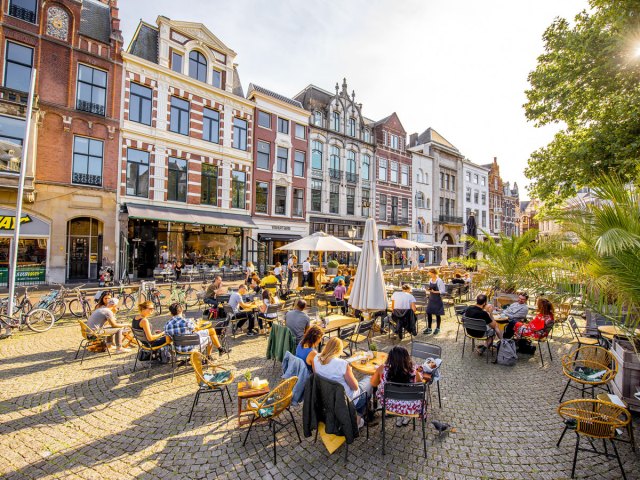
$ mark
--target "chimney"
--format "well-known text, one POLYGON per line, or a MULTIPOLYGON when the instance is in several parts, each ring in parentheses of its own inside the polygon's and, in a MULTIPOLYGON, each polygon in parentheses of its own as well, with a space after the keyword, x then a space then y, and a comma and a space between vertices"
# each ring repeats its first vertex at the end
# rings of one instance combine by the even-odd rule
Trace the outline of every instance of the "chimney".
POLYGON ((112 34, 112 39, 121 44, 123 43, 122 33, 120 29, 119 9, 117 4, 117 0, 104 0, 110 7, 111 26, 112 34))
POLYGON ((418 133, 414 133, 410 135, 409 140, 409 147, 413 147, 417 145, 418 137, 418 133))

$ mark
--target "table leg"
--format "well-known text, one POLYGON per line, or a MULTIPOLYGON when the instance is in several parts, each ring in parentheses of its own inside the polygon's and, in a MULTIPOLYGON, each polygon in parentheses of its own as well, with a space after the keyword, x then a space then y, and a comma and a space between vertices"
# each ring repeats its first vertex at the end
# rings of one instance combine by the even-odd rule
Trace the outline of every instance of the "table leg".
POLYGON ((239 428, 241 425, 241 421, 242 405, 242 398, 240 397, 238 397, 238 424, 239 428))

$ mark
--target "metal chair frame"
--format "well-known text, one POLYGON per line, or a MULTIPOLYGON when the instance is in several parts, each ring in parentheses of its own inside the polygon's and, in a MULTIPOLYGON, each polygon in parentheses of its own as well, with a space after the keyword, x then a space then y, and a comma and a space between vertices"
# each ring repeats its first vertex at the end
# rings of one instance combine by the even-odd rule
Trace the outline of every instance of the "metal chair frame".
MULTIPOLYGON (((233 401, 228 388, 229 384, 233 383, 234 379, 233 372, 227 381, 220 383, 209 382, 204 378, 204 374, 202 366, 202 353, 198 351, 192 351, 190 358, 191 362, 196 378, 198 389, 196 392, 189 416, 188 422, 190 424, 194 410, 198 403, 200 396, 201 395, 209 393, 220 393, 222 399, 225 415, 228 419, 228 414, 224 395, 225 390, 232 405, 233 401)), ((216 366, 211 366, 215 369, 219 368, 216 366)))
POLYGON ((111 354, 107 340, 113 336, 112 334, 101 333, 100 330, 95 330, 88 326, 85 320, 81 319, 78 319, 83 337, 78 348, 75 359, 77 359, 82 347, 83 351, 80 364, 82 365, 88 346, 93 342, 100 342, 105 348, 110 358, 111 354))
POLYGON ((131 331, 136 341, 138 348, 135 357, 134 367, 133 371, 136 371, 138 359, 141 351, 145 351, 149 352, 150 356, 147 367, 147 377, 150 377, 151 365, 152 361, 156 352, 165 346, 170 344, 170 342, 166 342, 162 345, 155 347, 151 346, 148 341, 144 332, 144 330, 131 328, 131 331))
POLYGON ((191 333, 189 334, 175 335, 172 337, 172 347, 173 351, 172 360, 172 374, 171 381, 173 381, 176 367, 176 361, 179 356, 188 357, 189 361, 194 350, 202 353, 202 347, 200 343, 200 336, 196 333, 191 333), (176 349, 181 346, 191 347, 195 347, 187 352, 181 352, 176 349))
MULTIPOLYGON (((429 358, 440 359, 442 358, 442 349, 440 346, 428 343, 413 340, 411 344, 411 356, 423 360, 423 361, 429 358)), ((429 382, 425 382, 427 386, 429 398, 431 397, 430 387, 433 383, 436 371, 439 367, 431 373, 432 377, 429 382)), ((436 381, 439 405, 439 408, 442 408, 440 381, 436 381)))
MULTIPOLYGON (((468 333, 468 330, 486 331, 487 327, 485 320, 481 319, 470 318, 465 316, 462 316, 464 335, 463 347, 462 354, 462 358, 464 357, 464 353, 466 346, 466 337, 470 338, 472 341, 472 348, 475 349, 475 340, 486 340, 494 336, 488 337, 486 334, 481 337, 476 337, 468 333)), ((486 348, 486 361, 488 364, 489 358, 489 354, 490 348, 486 348)))
POLYGON ((408 417, 413 419, 413 429, 415 432, 416 424, 415 419, 419 417, 421 421, 424 455, 426 459, 427 454, 426 435, 426 418, 427 402, 426 398, 427 386, 423 383, 408 383, 408 384, 389 382, 385 382, 384 387, 384 392, 382 404, 382 455, 386 455, 386 436, 385 421, 387 413, 397 416, 408 417), (420 400, 421 404, 421 410, 419 414, 402 414, 387 410, 386 405, 386 400, 398 400, 405 401, 420 400))

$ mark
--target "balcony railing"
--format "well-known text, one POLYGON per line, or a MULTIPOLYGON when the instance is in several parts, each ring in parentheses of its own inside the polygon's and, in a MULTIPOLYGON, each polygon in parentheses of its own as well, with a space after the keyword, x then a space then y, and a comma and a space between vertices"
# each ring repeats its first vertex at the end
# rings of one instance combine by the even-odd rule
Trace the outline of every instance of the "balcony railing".
POLYGON ((357 184, 358 182, 358 174, 350 172, 345 172, 346 180, 348 183, 357 184))
POLYGON ((35 23, 36 19, 36 12, 29 9, 24 8, 17 5, 11 4, 9 8, 9 15, 31 23, 35 23))
POLYGON ((439 220, 437 220, 441 223, 457 224, 461 224, 464 222, 463 221, 462 217, 448 215, 440 214, 439 216, 439 220))
POLYGON ((77 100, 77 110, 79 110, 103 116, 105 115, 105 109, 104 105, 97 104, 90 102, 82 100, 77 100))
POLYGON ((329 177, 332 179, 341 180, 342 178, 342 173, 344 173, 340 170, 333 169, 329 169, 329 177))
POLYGON ((409 221, 408 217, 397 217, 391 216, 390 219, 390 224, 393 225, 409 225, 409 221))
POLYGON ((80 184, 96 186, 102 186, 102 179, 101 175, 86 174, 74 172, 72 179, 73 183, 80 184))
POLYGON ((323 171, 321 170, 312 168, 311 173, 311 177, 314 179, 318 179, 322 180, 323 178, 323 171))
POLYGON ((0 87, 0 101, 4 102, 17 104, 26 106, 28 102, 28 92, 25 92, 5 87, 0 87))

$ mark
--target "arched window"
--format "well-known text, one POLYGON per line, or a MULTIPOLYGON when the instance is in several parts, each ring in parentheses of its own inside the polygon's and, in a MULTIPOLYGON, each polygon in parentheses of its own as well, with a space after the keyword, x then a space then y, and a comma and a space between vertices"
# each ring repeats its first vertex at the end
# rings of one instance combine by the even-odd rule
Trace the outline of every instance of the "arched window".
POLYGON ((416 178, 416 182, 418 183, 422 183, 423 179, 423 173, 422 169, 419 168, 417 171, 416 178))
POLYGON ((314 112, 314 125, 317 126, 322 127, 323 125, 323 114, 321 111, 317 110, 315 111, 314 112))
POLYGON ((207 62, 203 54, 195 50, 190 52, 189 57, 189 76, 199 81, 206 82, 207 74, 207 62))
POLYGON ((370 169, 371 159, 369 155, 365 154, 363 155, 362 156, 362 162, 361 175, 363 180, 369 180, 370 178, 370 169))
POLYGON ((347 152, 347 161, 346 168, 347 174, 354 175, 355 175, 356 171, 356 154, 355 152, 351 150, 347 152))
POLYGON ((356 122, 355 118, 350 118, 349 121, 349 130, 348 134, 353 137, 357 136, 356 135, 356 122))
MULTIPOLYGON (((331 146, 330 151, 330 164, 329 169, 335 171, 336 175, 339 175, 340 167, 340 148, 336 146, 331 146)), ((331 171, 330 174, 331 177, 331 171)))
POLYGON ((312 169, 317 170, 322 170, 323 160, 323 144, 318 141, 312 141, 312 169))
POLYGON ((424 193, 422 192, 418 192, 417 191, 415 200, 417 209, 418 208, 424 208, 424 193))

